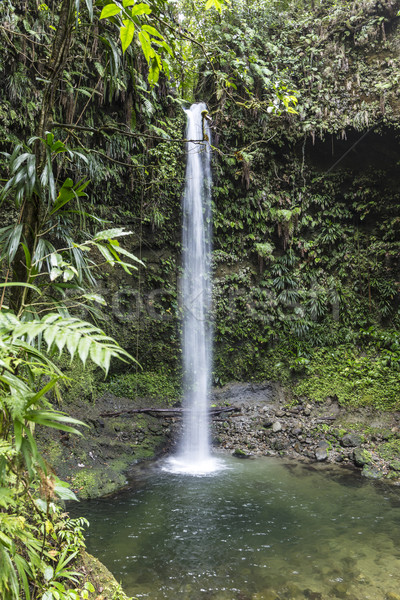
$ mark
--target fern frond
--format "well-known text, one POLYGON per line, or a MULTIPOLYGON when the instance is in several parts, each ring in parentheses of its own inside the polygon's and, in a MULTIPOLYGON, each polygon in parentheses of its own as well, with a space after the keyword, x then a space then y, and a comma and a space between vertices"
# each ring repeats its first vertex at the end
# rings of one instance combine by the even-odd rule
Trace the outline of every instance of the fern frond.
POLYGON ((111 358, 117 358, 123 360, 137 361, 114 340, 97 327, 90 323, 73 317, 63 318, 59 313, 50 313, 42 318, 27 322, 20 322, 11 312, 6 313, 0 313, 0 334, 9 336, 14 345, 25 341, 30 348, 37 338, 43 336, 49 353, 56 351, 61 355, 66 349, 69 353, 72 360, 77 353, 83 364, 85 364, 89 355, 94 363, 108 373, 111 358))

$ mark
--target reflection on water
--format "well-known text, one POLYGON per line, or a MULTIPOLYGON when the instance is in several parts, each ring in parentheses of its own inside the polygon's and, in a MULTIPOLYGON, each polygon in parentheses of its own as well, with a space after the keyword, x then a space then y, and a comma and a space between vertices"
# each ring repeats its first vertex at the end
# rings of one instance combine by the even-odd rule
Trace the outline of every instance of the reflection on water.
POLYGON ((167 473, 160 467, 151 467, 132 489, 112 498, 82 503, 73 509, 73 515, 84 514, 91 522, 87 540, 88 550, 105 563, 129 594, 150 599, 263 600, 345 598, 352 600, 385 600, 388 593, 400 593, 399 503, 400 490, 377 488, 353 474, 349 477, 303 466, 272 459, 240 460, 228 458, 226 468, 214 475, 195 477, 167 473))

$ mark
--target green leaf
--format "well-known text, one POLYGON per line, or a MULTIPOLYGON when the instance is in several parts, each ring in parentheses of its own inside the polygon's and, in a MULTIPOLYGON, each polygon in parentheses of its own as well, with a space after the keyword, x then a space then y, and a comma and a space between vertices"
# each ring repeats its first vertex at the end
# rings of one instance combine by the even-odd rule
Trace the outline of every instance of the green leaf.
POLYGON ((128 235, 132 234, 132 232, 130 231, 126 231, 122 228, 114 228, 112 229, 106 230, 98 232, 93 238, 94 241, 98 241, 105 240, 128 235))
POLYGON ((89 353, 89 351, 91 344, 91 339, 88 337, 82 337, 79 343, 78 349, 78 353, 81 360, 83 364, 85 364, 89 353))
POLYGON ((138 3, 140 4, 135 4, 132 9, 132 15, 134 16, 138 16, 144 14, 151 14, 152 10, 147 4, 143 3, 138 3))
POLYGON ((120 13, 121 9, 116 5, 117 4, 111 3, 103 7, 100 17, 100 19, 103 19, 111 17, 116 15, 120 13))
POLYGON ((78 499, 73 491, 69 488, 69 484, 65 482, 60 480, 56 480, 56 483, 54 487, 54 490, 58 497, 63 500, 73 500, 78 501, 78 499))
POLYGON ((159 57, 155 56, 151 59, 151 61, 148 78, 150 85, 154 85, 158 82, 159 78, 160 71, 159 64, 157 58, 159 57))
POLYGON ((128 251, 121 247, 119 247, 115 249, 116 253, 121 254, 128 257, 132 260, 138 263, 142 266, 144 266, 144 263, 138 258, 134 255, 128 251))
POLYGON ((54 387, 54 386, 57 382, 59 378, 57 377, 56 377, 52 379, 51 380, 29 400, 26 406, 27 408, 33 404, 37 403, 38 400, 54 387))
POLYGON ((46 582, 48 582, 52 579, 54 575, 54 571, 52 567, 51 566, 47 566, 44 570, 44 571, 43 575, 46 582))
POLYGON ((80 340, 82 336, 80 332, 74 331, 76 332, 71 333, 67 338, 67 347, 69 352, 71 356, 71 360, 72 360, 78 347, 80 340))
POLYGON ((133 22, 129 20, 124 20, 123 22, 124 26, 120 28, 120 36, 122 47, 124 53, 131 43, 133 38, 135 27, 133 22))
POLYGON ((142 25, 142 30, 147 32, 152 35, 156 37, 158 37, 164 40, 164 37, 153 27, 149 25, 142 25))
POLYGON ((15 563, 24 588, 25 595, 27 600, 30 600, 31 596, 30 595, 29 584, 27 574, 30 575, 31 571, 30 567, 26 560, 21 556, 17 554, 13 556, 15 563))
POLYGON ((36 292, 41 295, 41 293, 40 289, 35 286, 31 284, 20 282, 8 282, 6 283, 0 283, 0 288, 5 287, 26 287, 32 289, 36 292))
POLYGON ((51 347, 56 336, 59 330, 58 325, 52 325, 48 327, 47 327, 44 332, 44 338, 46 342, 48 347, 47 350, 50 351, 51 347))
POLYGON ((20 451, 22 443, 22 424, 19 420, 15 419, 14 422, 14 427, 15 443, 15 447, 18 453, 20 451))
POLYGON ((88 300, 96 302, 102 305, 102 306, 106 306, 108 304, 107 303, 104 298, 104 297, 99 294, 92 293, 90 294, 84 294, 83 297, 88 300))
POLYGON ((86 5, 88 10, 89 16, 91 23, 93 20, 93 0, 86 0, 86 5))
POLYGON ((150 60, 154 55, 154 51, 152 47, 151 46, 150 38, 148 34, 148 33, 141 31, 138 36, 142 49, 142 50, 147 62, 151 61, 150 60))

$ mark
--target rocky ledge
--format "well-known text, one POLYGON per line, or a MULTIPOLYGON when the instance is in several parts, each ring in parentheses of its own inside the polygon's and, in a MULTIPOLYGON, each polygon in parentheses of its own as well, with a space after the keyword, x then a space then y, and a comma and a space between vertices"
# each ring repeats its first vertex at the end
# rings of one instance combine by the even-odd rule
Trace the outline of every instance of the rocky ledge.
POLYGON ((339 405, 335 397, 328 398, 325 403, 313 403, 305 399, 294 404, 288 401, 284 391, 279 385, 268 382, 258 384, 231 383, 213 393, 213 402, 219 406, 226 405, 234 407, 239 410, 228 417, 213 419, 213 441, 215 445, 232 451, 239 458, 264 455, 271 456, 287 456, 303 461, 324 461, 351 465, 360 470, 363 476, 373 479, 387 479, 400 485, 400 412, 391 413, 381 412, 367 408, 350 409, 339 405))

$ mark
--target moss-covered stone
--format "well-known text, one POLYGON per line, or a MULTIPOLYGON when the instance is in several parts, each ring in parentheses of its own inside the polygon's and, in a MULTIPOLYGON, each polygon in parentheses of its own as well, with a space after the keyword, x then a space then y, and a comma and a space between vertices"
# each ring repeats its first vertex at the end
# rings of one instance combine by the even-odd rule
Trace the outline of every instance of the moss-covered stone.
POLYGON ((79 562, 77 566, 77 570, 79 569, 92 584, 94 586, 95 590, 94 594, 90 596, 90 600, 134 600, 126 595, 122 589, 121 585, 116 580, 110 571, 97 559, 85 551, 81 551, 79 559, 79 562))

